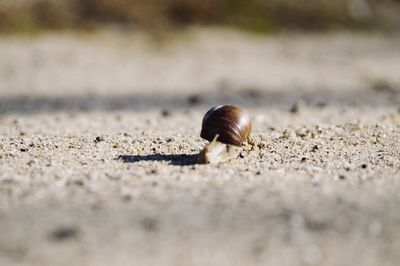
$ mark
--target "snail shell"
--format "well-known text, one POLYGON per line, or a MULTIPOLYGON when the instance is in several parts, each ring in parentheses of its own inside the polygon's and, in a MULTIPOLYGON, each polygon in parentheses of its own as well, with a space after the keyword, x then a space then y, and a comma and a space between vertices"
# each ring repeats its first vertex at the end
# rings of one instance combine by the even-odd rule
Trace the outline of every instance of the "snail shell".
POLYGON ((207 111, 203 119, 201 132, 200 136, 205 139, 212 142, 216 135, 218 135, 217 141, 224 143, 237 146, 241 146, 244 141, 249 137, 252 127, 252 125, 250 117, 242 108, 230 105, 223 105, 214 107, 207 111))

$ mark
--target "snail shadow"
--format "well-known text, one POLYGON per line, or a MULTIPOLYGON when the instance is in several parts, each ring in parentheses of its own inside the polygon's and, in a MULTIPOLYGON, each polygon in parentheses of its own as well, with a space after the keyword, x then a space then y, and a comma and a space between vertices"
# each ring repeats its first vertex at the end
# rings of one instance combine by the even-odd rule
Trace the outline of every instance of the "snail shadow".
POLYGON ((150 155, 121 155, 117 157, 117 161, 118 159, 124 163, 134 163, 144 161, 153 161, 158 162, 165 161, 169 162, 170 165, 185 166, 199 164, 198 159, 198 154, 154 154, 150 155))

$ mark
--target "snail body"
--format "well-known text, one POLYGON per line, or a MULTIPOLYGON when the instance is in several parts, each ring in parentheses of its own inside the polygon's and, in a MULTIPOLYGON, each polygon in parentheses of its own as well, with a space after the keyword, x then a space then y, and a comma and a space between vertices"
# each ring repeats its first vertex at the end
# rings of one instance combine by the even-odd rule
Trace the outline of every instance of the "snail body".
POLYGON ((219 142, 236 146, 241 146, 244 141, 249 137, 252 127, 252 125, 250 117, 242 108, 230 105, 222 105, 211 108, 205 115, 203 119, 201 132, 200 136, 205 139, 211 142, 216 137, 214 136, 218 135, 217 141, 219 142))
POLYGON ((230 105, 220 105, 212 108, 208 110, 203 119, 201 132, 200 136, 210 142, 200 151, 199 158, 200 163, 207 163, 216 164, 227 161, 236 157, 238 149, 249 136, 252 128, 251 120, 249 114, 242 109, 242 108, 230 105))
POLYGON ((214 139, 214 140, 207 144, 205 146, 200 152, 199 155, 199 162, 205 164, 219 164, 217 163, 228 161, 236 157, 237 157, 238 148, 237 146, 229 145, 220 142, 216 140, 218 138, 218 134, 214 139))

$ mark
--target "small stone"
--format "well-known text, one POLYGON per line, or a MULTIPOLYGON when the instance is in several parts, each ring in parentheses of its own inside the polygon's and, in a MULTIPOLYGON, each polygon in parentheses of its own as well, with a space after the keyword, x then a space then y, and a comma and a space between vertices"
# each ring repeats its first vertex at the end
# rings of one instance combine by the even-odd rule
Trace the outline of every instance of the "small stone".
POLYGON ((304 109, 305 105, 305 104, 304 100, 298 100, 297 102, 293 104, 293 105, 290 109, 289 111, 292 113, 297 113, 304 109))
MULTIPOLYGON (((150 170, 150 174, 155 174, 153 175, 159 174, 159 170, 156 168, 154 168, 150 170)), ((157 185, 157 183, 155 182, 153 182, 153 185, 157 185)))
POLYGON ((287 139, 292 137, 296 134, 295 133, 293 130, 289 129, 285 129, 283 132, 281 137, 287 139))
POLYGON ((371 86, 374 91, 379 92, 396 92, 396 90, 390 82, 386 80, 377 80, 373 82, 372 86, 371 86))
POLYGON ((146 217, 141 220, 141 224, 143 228, 147 231, 157 231, 158 229, 159 222, 156 218, 150 217, 146 217))
POLYGON ((297 129, 295 133, 296 133, 296 135, 302 138, 304 138, 310 135, 311 135, 311 131, 305 128, 299 128, 301 129, 297 129))
POLYGON ((267 142, 265 141, 261 141, 258 143, 258 147, 261 149, 268 147, 267 146, 267 142))
POLYGON ((132 195, 128 194, 125 194, 121 196, 122 200, 125 201, 131 201, 132 199, 132 195))
POLYGON ((316 146, 313 146, 312 150, 310 151, 315 152, 319 149, 318 145, 314 145, 316 146))
POLYGON ((84 182, 81 180, 73 180, 69 181, 65 184, 69 185, 81 187, 84 186, 84 182))
POLYGON ((171 111, 167 109, 163 109, 161 112, 161 114, 163 117, 167 117, 171 116, 171 111))
POLYGON ((102 136, 97 136, 94 141, 96 143, 97 143, 101 142, 105 140, 102 136))
POLYGON ((66 226, 55 229, 53 232, 50 233, 50 237, 52 240, 59 241, 63 241, 65 240, 74 238, 78 236, 79 234, 79 230, 77 227, 71 226, 66 226))
POLYGON ((187 100, 190 105, 196 105, 200 104, 202 100, 200 96, 198 95, 192 95, 188 97, 187 100))

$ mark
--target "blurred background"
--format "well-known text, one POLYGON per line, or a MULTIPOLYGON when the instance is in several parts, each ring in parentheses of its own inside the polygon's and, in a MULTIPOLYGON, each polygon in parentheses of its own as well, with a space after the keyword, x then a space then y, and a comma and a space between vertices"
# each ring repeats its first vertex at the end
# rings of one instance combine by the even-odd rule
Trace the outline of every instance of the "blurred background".
POLYGON ((0 31, 5 32, 36 32, 42 30, 81 29, 94 29, 106 26, 118 27, 132 29, 143 29, 156 31, 179 28, 191 25, 227 25, 258 32, 270 32, 286 30, 320 30, 350 28, 355 29, 381 29, 392 30, 400 28, 400 0, 307 0, 303 1, 285 0, 130 0, 0 0, 0 31))
POLYGON ((67 101, 66 96, 83 98, 77 109, 94 108, 117 109, 162 106, 181 106, 181 102, 201 103, 205 106, 226 102, 241 104, 248 106, 262 106, 279 103, 286 108, 298 99, 311 99, 333 103, 351 103, 358 99, 369 104, 375 103, 378 99, 375 95, 376 89, 387 92, 395 90, 400 82, 398 74, 400 50, 398 32, 400 28, 400 0, 140 0, 0 0, 0 90, 2 97, 0 111, 32 108, 57 109, 64 104, 68 110, 77 100, 67 101), (63 99, 48 100, 52 97, 59 97, 63 99), (32 100, 36 96, 45 98, 32 100))

